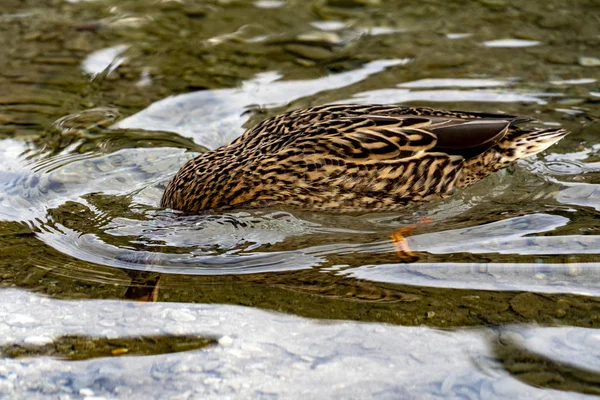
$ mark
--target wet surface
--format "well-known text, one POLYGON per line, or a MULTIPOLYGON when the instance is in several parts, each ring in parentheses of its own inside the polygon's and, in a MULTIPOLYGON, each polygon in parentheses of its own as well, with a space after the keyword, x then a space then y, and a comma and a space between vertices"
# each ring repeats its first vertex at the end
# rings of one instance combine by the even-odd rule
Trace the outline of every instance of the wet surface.
POLYGON ((191 398, 205 395, 251 397, 308 397, 453 398, 567 398, 599 394, 598 357, 600 163, 597 119, 600 113, 600 38, 597 27, 600 9, 594 0, 567 5, 557 1, 400 2, 358 1, 254 1, 71 2, 57 0, 46 3, 9 1, 0 17, 1 54, 0 137, 0 346, 0 396, 19 397, 191 398), (573 132, 555 146, 442 201, 412 206, 401 212, 343 215, 275 208, 186 216, 157 207, 165 184, 186 160, 198 153, 228 143, 258 121, 283 111, 327 103, 395 103, 531 115, 549 126, 561 126, 573 132), (397 255, 389 234, 425 218, 433 220, 412 231, 406 241, 416 256, 408 262, 397 255), (131 303, 139 299, 158 300, 157 304, 131 303))

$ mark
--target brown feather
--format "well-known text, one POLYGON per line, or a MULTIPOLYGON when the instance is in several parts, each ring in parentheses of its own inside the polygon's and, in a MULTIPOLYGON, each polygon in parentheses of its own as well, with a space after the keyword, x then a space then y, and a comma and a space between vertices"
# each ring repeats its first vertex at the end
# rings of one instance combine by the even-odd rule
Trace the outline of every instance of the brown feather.
POLYGON ((200 155, 183 166, 166 188, 160 205, 191 213, 237 206, 257 207, 274 204, 283 204, 305 208, 338 211, 378 210, 399 208, 409 202, 440 198, 449 195, 455 186, 465 187, 518 159, 542 150, 566 135, 564 130, 520 129, 515 124, 531 120, 530 117, 384 105, 350 105, 322 106, 283 113, 263 121, 230 144, 200 155))

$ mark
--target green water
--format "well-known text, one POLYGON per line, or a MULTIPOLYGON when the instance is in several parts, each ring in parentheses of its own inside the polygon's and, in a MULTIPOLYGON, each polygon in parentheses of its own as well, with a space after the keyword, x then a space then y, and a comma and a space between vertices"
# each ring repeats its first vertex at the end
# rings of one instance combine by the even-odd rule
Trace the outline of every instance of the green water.
MULTIPOLYGON (((390 324, 402 327, 448 328, 459 340, 466 326, 477 330, 548 327, 591 328, 586 335, 598 335, 600 299, 600 174, 598 124, 600 109, 600 3, 591 0, 572 3, 495 0, 467 1, 184 1, 51 1, 7 1, 0 15, 0 162, 0 287, 75 302, 138 299, 145 296, 184 307, 192 303, 242 306, 320 320, 390 324), (238 210, 226 213, 185 218, 157 207, 166 182, 193 154, 225 144, 262 119, 286 110, 334 102, 393 103, 531 115, 548 124, 562 126, 572 133, 546 151, 445 200, 406 208, 405 212, 356 215, 319 214, 291 209, 238 210), (388 236, 396 229, 426 217, 434 221, 411 232, 408 243, 418 256, 411 264, 398 257, 388 236)), ((492 356, 505 374, 529 387, 554 388, 559 393, 598 394, 598 358, 580 369, 512 342, 499 340, 492 356)), ((6 357, 18 355, 65 357, 64 348, 88 333, 59 332, 50 348, 23 351, 15 341, 2 344, 6 357)), ((133 344, 136 354, 172 353, 178 342, 187 350, 184 337, 145 333, 153 345, 133 344)), ((73 346, 68 358, 85 359, 103 356, 86 345, 73 346)), ((424 386, 411 393, 417 398, 453 397, 424 386)), ((213 342, 192 336, 190 348, 199 348, 213 342)), ((425 335, 420 343, 435 357, 435 345, 425 335)), ((124 325, 123 344, 138 333, 124 325)), ((583 346, 576 354, 599 353, 583 346)), ((106 395, 122 396, 104 387, 106 395)))

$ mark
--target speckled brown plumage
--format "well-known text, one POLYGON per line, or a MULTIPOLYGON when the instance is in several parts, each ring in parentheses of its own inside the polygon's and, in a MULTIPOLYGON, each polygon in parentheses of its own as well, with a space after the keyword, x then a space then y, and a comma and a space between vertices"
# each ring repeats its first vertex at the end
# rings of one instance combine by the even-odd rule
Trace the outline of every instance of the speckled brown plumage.
POLYGON ((281 204, 304 208, 337 211, 386 210, 402 207, 405 203, 445 197, 456 187, 465 187, 519 159, 543 150, 568 134, 562 129, 518 128, 517 123, 531 121, 528 117, 519 116, 405 107, 394 105, 350 105, 322 106, 283 113, 263 121, 230 144, 198 156, 184 165, 167 186, 161 202, 162 206, 190 213, 237 206, 254 207, 281 204))

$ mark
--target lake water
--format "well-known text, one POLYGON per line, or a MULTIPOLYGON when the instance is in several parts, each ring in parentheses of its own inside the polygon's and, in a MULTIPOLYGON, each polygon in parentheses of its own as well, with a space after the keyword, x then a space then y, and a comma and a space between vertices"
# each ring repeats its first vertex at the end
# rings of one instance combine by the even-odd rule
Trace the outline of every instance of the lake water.
POLYGON ((581 398, 600 395, 600 29, 600 3, 594 0, 533 2, 524 0, 436 1, 322 0, 300 1, 173 0, 128 2, 59 0, 44 2, 7 0, 0 18, 0 183, 0 398, 120 399, 273 398, 512 399, 581 398), (522 161, 445 200, 412 206, 403 211, 354 215, 315 213, 283 207, 186 216, 158 207, 165 184, 186 160, 201 152, 224 145, 261 120, 284 111, 323 104, 346 103, 391 103, 531 115, 542 125, 565 127, 571 134, 541 154, 522 161), (410 262, 397 255, 389 234, 425 218, 433 220, 411 231, 406 243, 417 256, 410 262))

